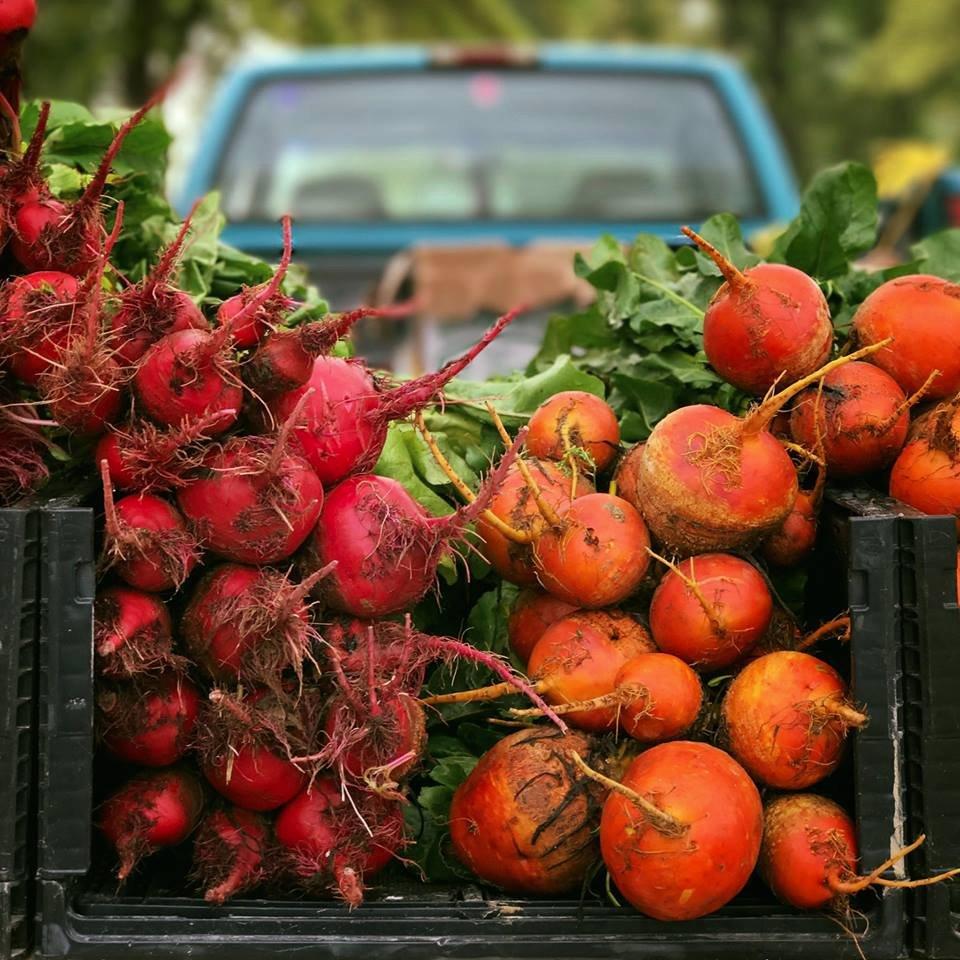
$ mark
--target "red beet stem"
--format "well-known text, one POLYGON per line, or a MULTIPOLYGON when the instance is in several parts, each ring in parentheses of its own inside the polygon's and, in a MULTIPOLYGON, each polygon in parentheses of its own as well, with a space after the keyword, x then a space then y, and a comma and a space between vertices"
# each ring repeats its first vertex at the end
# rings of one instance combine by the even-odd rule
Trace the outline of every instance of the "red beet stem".
POLYGON ((491 470, 473 501, 461 507, 452 514, 431 518, 427 521, 438 531, 440 540, 450 536, 454 536, 467 525, 473 522, 487 509, 506 479, 509 470, 516 460, 528 434, 528 427, 524 426, 517 434, 511 445, 504 453, 495 467, 491 470))
POLYGON ((176 265, 191 227, 192 220, 199 206, 203 201, 203 197, 194 202, 184 220, 174 240, 169 244, 144 282, 143 289, 150 290, 167 282, 176 265))
POLYGON ((302 601, 310 592, 315 585, 331 573, 337 566, 339 561, 334 560, 313 573, 297 585, 290 597, 296 602, 302 601))
POLYGON ((429 403, 435 395, 475 359, 506 327, 517 316, 526 310, 525 305, 513 309, 498 318, 478 342, 460 357, 444 365, 440 370, 404 384, 385 396, 382 401, 381 414, 387 420, 400 419, 429 403))
POLYGON ((264 471, 266 475, 276 476, 283 458, 292 432, 299 421, 300 414, 314 391, 312 387, 307 389, 299 399, 290 416, 286 418, 278 433, 273 450, 264 471))
POLYGON ((50 101, 44 101, 41 105, 35 129, 27 148, 22 159, 22 169, 26 175, 37 168, 44 143, 51 107, 50 101))
POLYGON ((0 111, 7 119, 11 126, 12 152, 19 153, 22 137, 18 114, 13 108, 6 97, 0 91, 0 111))
POLYGON ((103 157, 94 176, 75 205, 75 211, 97 203, 102 195, 112 165, 128 134, 141 122, 148 112, 162 100, 166 92, 165 85, 152 95, 141 108, 132 115, 122 124, 103 157))
POLYGON ((442 656, 452 656, 470 660, 485 666, 528 698, 563 732, 567 732, 567 727, 565 723, 527 681, 517 675, 499 658, 489 652, 480 650, 469 644, 450 638, 421 635, 419 639, 426 649, 432 650, 442 656))

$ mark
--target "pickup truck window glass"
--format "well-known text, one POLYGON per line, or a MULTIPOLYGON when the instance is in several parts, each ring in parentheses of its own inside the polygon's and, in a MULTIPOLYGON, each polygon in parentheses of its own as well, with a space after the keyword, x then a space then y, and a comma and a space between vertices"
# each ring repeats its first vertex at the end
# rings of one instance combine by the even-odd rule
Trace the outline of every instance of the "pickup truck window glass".
POLYGON ((653 221, 698 220, 719 209, 745 217, 762 216, 761 202, 743 146, 717 92, 705 79, 649 73, 585 73, 489 71, 427 71, 277 78, 254 88, 235 126, 218 173, 227 216, 235 222, 273 220, 289 210, 302 222, 341 222, 480 220, 653 221))

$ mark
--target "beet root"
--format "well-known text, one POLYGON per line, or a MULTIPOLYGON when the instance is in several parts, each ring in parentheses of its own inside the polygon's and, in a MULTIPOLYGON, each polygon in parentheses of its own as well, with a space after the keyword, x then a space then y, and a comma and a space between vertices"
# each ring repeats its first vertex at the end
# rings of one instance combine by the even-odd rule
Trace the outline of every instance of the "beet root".
POLYGON ((169 672, 153 679, 103 686, 97 694, 98 725, 102 742, 109 752, 123 761, 149 767, 170 766, 183 756, 191 742, 199 708, 200 695, 193 683, 180 674, 169 672))
POLYGON ((731 752, 760 783, 780 789, 802 789, 827 777, 840 763, 848 730, 865 726, 868 718, 849 703, 847 685, 827 663, 803 652, 781 651, 767 654, 749 663, 731 682, 723 702, 722 713, 731 752))
POLYGON ((483 881, 515 893, 529 895, 559 895, 577 891, 597 854, 595 823, 605 791, 578 771, 570 757, 572 750, 589 757, 593 752, 593 740, 583 733, 573 732, 563 735, 546 727, 514 732, 490 748, 454 794, 449 813, 450 833, 455 856, 483 881))
POLYGON ((619 424, 613 411, 600 397, 580 391, 566 391, 554 395, 539 406, 530 418, 527 449, 533 456, 541 459, 560 460, 569 459, 572 465, 581 458, 587 459, 590 468, 602 473, 611 463, 619 450, 620 436, 619 424))
MULTIPOLYGON (((542 693, 548 702, 557 706, 606 696, 615 692, 617 674, 634 656, 655 651, 655 646, 644 628, 628 615, 616 610, 576 612, 556 621, 544 632, 534 647, 528 662, 528 674, 537 682, 535 688, 542 693)), ((586 730, 601 731, 613 729, 616 725, 620 708, 614 705, 569 713, 566 718, 575 727, 586 730)))
POLYGON ((320 515, 325 497, 319 478, 305 459, 287 448, 296 415, 296 411, 278 436, 272 438, 243 436, 233 437, 204 459, 202 474, 180 489, 177 496, 178 504, 198 537, 209 549, 227 559, 244 563, 275 563, 290 557, 306 540, 320 515))
POLYGON ((171 767, 138 775, 131 779, 105 801, 100 810, 99 828, 118 853, 120 863, 117 876, 121 882, 125 881, 141 859, 165 847, 175 846, 183 842, 196 828, 202 812, 204 797, 201 782, 185 767, 171 767))
POLYGON ((765 579, 749 561, 728 554, 712 553, 689 558, 668 570, 655 591, 650 608, 650 628, 658 648, 680 658, 700 671, 710 671, 730 666, 758 643, 768 627, 773 612, 773 599, 765 579))
POLYGON ((918 274, 888 280, 865 299, 856 312, 852 323, 859 343, 874 344, 892 338, 871 361, 891 375, 906 393, 918 392, 934 371, 939 373, 929 388, 929 397, 940 399, 954 396, 960 389, 960 285, 934 276, 918 274))
POLYGON ((553 623, 578 609, 574 605, 539 590, 527 589, 521 591, 511 612, 508 622, 508 635, 512 650, 525 665, 535 645, 547 628, 553 623))
MULTIPOLYGON (((476 532, 482 542, 481 551, 484 557, 501 577, 520 586, 539 587, 534 560, 533 544, 546 528, 546 523, 532 490, 519 465, 515 464, 510 470, 489 504, 489 511, 494 517, 525 536, 527 542, 520 542, 510 537, 483 512, 476 521, 476 532)), ((523 464, 533 479, 540 496, 550 509, 558 511, 571 500, 571 480, 559 467, 551 461, 527 460, 523 464)), ((573 495, 582 496, 595 492, 593 486, 582 479, 573 495)))
POLYGON ((618 725, 627 735, 640 742, 654 743, 679 737, 686 733, 696 722, 703 702, 703 690, 699 676, 682 660, 667 653, 651 652, 632 657, 619 670, 615 679, 614 690, 636 687, 638 695, 625 702, 618 717, 618 725))
POLYGON ((612 784, 601 815, 600 838, 603 859, 618 890, 635 908, 657 920, 674 921, 695 919, 719 909, 741 891, 756 865, 761 843, 763 815, 759 792, 745 771, 729 755, 707 744, 679 741, 654 746, 632 761, 621 782, 633 796, 624 795, 612 784))
POLYGON ((791 433, 796 443, 815 451, 819 439, 823 445, 823 455, 828 473, 836 477, 852 477, 879 471, 890 465, 906 442, 909 423, 909 407, 918 397, 908 399, 894 379, 873 363, 856 362, 827 374, 820 387, 810 388, 799 397, 791 415, 791 433))
POLYGON ((557 521, 535 541, 534 556, 538 579, 547 591, 567 602, 585 608, 596 608, 614 605, 629 597, 642 582, 649 565, 649 535, 643 518, 626 500, 607 494, 597 493, 580 497, 561 508, 557 521))
POLYGON ((903 848, 867 875, 858 874, 858 852, 855 823, 845 810, 829 799, 813 794, 790 794, 776 797, 767 803, 764 813, 764 831, 759 863, 760 875, 781 900, 800 909, 830 909, 842 915, 849 914, 849 897, 872 886, 884 888, 913 888, 938 883, 958 874, 960 870, 950 870, 936 876, 915 880, 889 879, 881 875, 922 844, 924 837, 903 848))
POLYGON ((403 812, 399 802, 368 793, 357 793, 348 801, 337 782, 327 777, 318 777, 309 790, 302 792, 281 810, 275 822, 275 832, 286 871, 298 884, 308 890, 329 889, 353 908, 362 904, 367 879, 387 866, 403 845, 403 812))
POLYGON ((180 668, 186 661, 173 653, 172 623, 165 605, 153 595, 121 586, 113 586, 99 591, 96 598, 94 639, 98 675, 111 678, 122 678, 165 671, 170 668, 180 668))
POLYGON ((259 812, 276 809, 289 801, 308 785, 310 778, 306 768, 293 763, 290 758, 294 753, 303 754, 314 752, 319 715, 316 692, 305 690, 297 703, 287 694, 261 688, 245 693, 232 693, 215 689, 199 718, 195 745, 204 777, 216 791, 237 807, 259 812))
POLYGON ((833 361, 816 372, 766 399, 743 419, 716 407, 696 405, 676 409, 657 424, 644 445, 638 466, 636 492, 641 511, 655 539, 680 555, 750 548, 780 527, 792 509, 798 493, 798 474, 786 450, 769 430, 770 423, 785 403, 819 378, 844 365, 877 351, 877 344, 833 361))
POLYGON ((194 590, 181 621, 181 637, 195 662, 214 680, 242 680, 276 686, 283 671, 291 667, 299 676, 317 635, 310 622, 307 593, 318 577, 296 585, 278 571, 235 564, 222 564, 209 571, 194 590))
POLYGON ((710 244, 687 227, 682 230, 717 264, 725 280, 709 303, 704 316, 704 350, 710 363, 723 379, 746 392, 762 396, 776 384, 786 386, 809 375, 825 362, 832 346, 834 331, 827 302, 817 283, 802 271, 784 264, 763 263, 741 272, 710 244))
POLYGON ((270 826, 266 818, 241 808, 229 807, 211 812, 205 817, 198 830, 194 842, 193 877, 204 889, 204 899, 209 903, 221 905, 231 898, 254 889, 269 875, 269 856, 270 826))
POLYGON ((195 538, 190 534, 181 514, 167 501, 149 494, 125 497, 114 503, 108 463, 105 459, 101 464, 106 516, 106 530, 103 564, 112 568, 130 586, 148 592, 160 592, 180 587, 199 560, 200 550, 195 538))

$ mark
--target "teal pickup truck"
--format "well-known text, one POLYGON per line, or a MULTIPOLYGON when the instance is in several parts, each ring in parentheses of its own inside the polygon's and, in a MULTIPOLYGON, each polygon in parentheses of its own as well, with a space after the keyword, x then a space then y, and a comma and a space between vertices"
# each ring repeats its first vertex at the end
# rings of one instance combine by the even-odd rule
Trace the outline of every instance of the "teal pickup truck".
MULTIPOLYGON (((192 162, 179 203, 185 209, 196 196, 219 189, 228 222, 225 240, 253 253, 275 258, 279 239, 278 217, 289 211, 295 218, 296 254, 335 308, 365 302, 392 257, 412 245, 468 247, 496 241, 518 247, 538 242, 589 243, 605 232, 628 241, 643 230, 680 243, 679 228, 722 210, 736 213, 749 231, 791 218, 799 206, 797 186, 779 136, 748 78, 735 62, 707 52, 631 46, 546 44, 531 49, 394 47, 333 48, 237 65, 224 81, 197 140, 202 146, 192 162)), ((434 363, 470 337, 463 325, 435 348, 434 363)))

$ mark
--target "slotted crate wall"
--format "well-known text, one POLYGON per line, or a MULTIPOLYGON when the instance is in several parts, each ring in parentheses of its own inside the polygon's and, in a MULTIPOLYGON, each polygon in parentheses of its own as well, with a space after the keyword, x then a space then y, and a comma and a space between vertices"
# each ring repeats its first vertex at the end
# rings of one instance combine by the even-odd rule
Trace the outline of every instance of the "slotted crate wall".
MULTIPOLYGON (((848 935, 826 916, 789 910, 761 893, 743 897, 715 915, 680 924, 663 924, 601 902, 520 900, 469 885, 447 890, 407 883, 381 891, 355 912, 330 902, 242 899, 217 908, 159 878, 121 891, 91 856, 93 717, 92 620, 93 578, 93 518, 91 510, 45 510, 44 606, 40 642, 45 679, 41 686, 41 814, 38 954, 46 958, 125 959, 133 951, 145 958, 195 957, 210 960, 265 960, 279 953, 306 958, 448 958, 727 957, 748 960, 856 958, 859 951, 848 935)), ((904 782, 898 575, 895 562, 901 520, 880 510, 877 516, 851 517, 851 508, 835 506, 824 528, 822 552, 814 566, 823 579, 822 590, 836 593, 834 611, 850 604, 853 622, 849 659, 853 695, 872 716, 868 729, 854 736, 848 769, 864 864, 882 862, 904 839, 904 782)), ((902 891, 889 890, 863 898, 870 927, 860 945, 873 960, 892 960, 905 953, 906 907, 902 891)))

